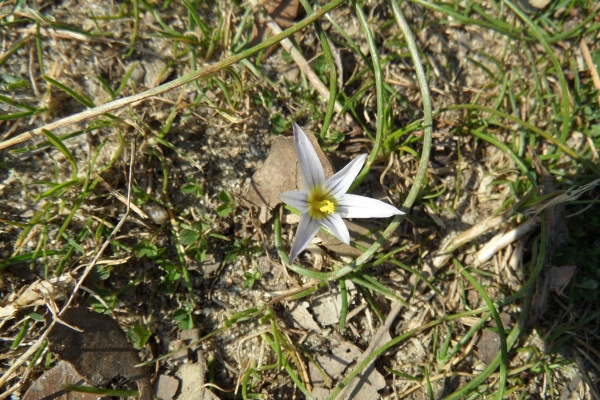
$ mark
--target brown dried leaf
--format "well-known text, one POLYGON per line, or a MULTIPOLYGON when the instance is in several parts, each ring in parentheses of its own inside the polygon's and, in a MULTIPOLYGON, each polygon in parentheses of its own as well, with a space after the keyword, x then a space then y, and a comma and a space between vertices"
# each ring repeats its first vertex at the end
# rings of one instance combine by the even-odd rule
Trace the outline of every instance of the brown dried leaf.
POLYGON ((383 375, 377 370, 374 363, 371 363, 357 378, 358 382, 354 388, 350 393, 348 397, 350 399, 377 399, 381 397, 378 391, 386 387, 386 382, 383 375))
POLYGON ((540 274, 536 282, 536 288, 532 300, 530 310, 530 314, 528 318, 527 325, 532 325, 548 311, 550 291, 551 290, 555 291, 560 296, 564 290, 568 285, 577 269, 576 266, 563 266, 561 267, 552 267, 543 269, 540 274))
MULTIPOLYGON (((565 218, 565 203, 578 198, 582 194, 600 184, 600 178, 582 187, 575 187, 556 197, 541 207, 536 213, 544 211, 547 235, 546 240, 546 257, 544 267, 547 267, 555 250, 569 239, 569 232, 565 218)), ((548 307, 548 295, 551 288, 560 294, 568 284, 576 267, 565 267, 563 271, 552 268, 542 270, 536 282, 536 290, 533 297, 530 309, 530 314, 527 321, 528 325, 535 323, 546 311, 548 307)), ((532 159, 538 173, 542 177, 543 194, 555 193, 552 177, 544 167, 535 153, 531 152, 532 159)))
MULTIPOLYGON (((97 313, 83 307, 73 307, 65 311, 61 316, 61 320, 84 331, 80 332, 58 322, 50 332, 48 338, 51 351, 61 360, 71 363, 76 370, 95 385, 101 385, 106 383, 114 377, 120 376, 136 381, 140 394, 140 399, 150 399, 150 385, 145 369, 136 367, 140 361, 136 352, 128 341, 125 334, 118 324, 110 316, 97 313)), ((51 315, 47 314, 45 318, 47 323, 50 323, 51 315)))
POLYGON ((344 341, 342 342, 332 343, 331 353, 317 356, 317 359, 325 371, 332 377, 338 377, 342 376, 347 367, 362 354, 362 350, 351 342, 344 341))
POLYGON ((548 270, 549 276, 549 289, 554 291, 560 296, 564 290, 568 285, 577 269, 577 266, 563 266, 561 267, 552 267, 548 270))

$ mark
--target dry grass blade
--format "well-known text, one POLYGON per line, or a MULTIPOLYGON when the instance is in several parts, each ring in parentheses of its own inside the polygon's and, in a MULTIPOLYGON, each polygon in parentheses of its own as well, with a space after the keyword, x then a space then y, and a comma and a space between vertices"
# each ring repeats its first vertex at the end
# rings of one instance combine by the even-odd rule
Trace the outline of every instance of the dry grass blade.
POLYGON ((500 250, 513 243, 532 231, 538 224, 537 220, 535 218, 531 218, 517 227, 507 232, 498 234, 488 241, 480 251, 476 254, 476 258, 479 263, 482 264, 490 259, 500 250))
MULTIPOLYGON (((330 95, 329 90, 313 70, 310 65, 298 50, 295 48, 290 39, 286 38, 279 43, 286 50, 313 86, 326 101, 329 100, 330 95)), ((282 31, 278 24, 273 20, 268 20, 267 25, 275 35, 282 34, 282 31)), ((336 101, 335 106, 335 110, 339 113, 342 111, 343 107, 339 101, 336 101)))
MULTIPOLYGON (((600 76, 598 70, 590 53, 589 48, 586 42, 585 38, 582 38, 580 44, 583 56, 592 77, 595 89, 600 91, 600 76)), ((600 96, 599 94, 598 99, 600 105, 600 96)))

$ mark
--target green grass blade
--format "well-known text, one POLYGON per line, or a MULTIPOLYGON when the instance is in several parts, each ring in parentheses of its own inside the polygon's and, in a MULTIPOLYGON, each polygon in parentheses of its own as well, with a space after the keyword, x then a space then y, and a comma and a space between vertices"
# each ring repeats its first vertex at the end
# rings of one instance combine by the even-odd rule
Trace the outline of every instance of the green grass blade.
MULTIPOLYGON (((404 210, 410 209, 416 200, 424 183, 432 145, 433 128, 432 105, 424 69, 420 59, 416 43, 408 25, 397 3, 391 0, 394 16, 397 22, 406 38, 414 65, 422 97, 424 112, 424 125, 423 148, 414 182, 403 205, 404 210)), ((379 248, 396 230, 404 218, 403 214, 396 216, 383 233, 381 237, 354 262, 332 273, 330 279, 338 279, 342 276, 351 272, 369 260, 379 248)))
POLYGON ((76 176, 78 172, 78 167, 77 160, 60 139, 51 132, 47 130, 43 129, 42 133, 50 143, 56 147, 63 155, 72 166, 73 170, 73 176, 76 176))
POLYGON ((494 304, 483 288, 459 262, 455 258, 454 263, 456 267, 460 272, 476 289, 486 304, 492 315, 496 324, 500 343, 500 372, 499 370, 500 377, 499 386, 495 396, 498 400, 502 400, 504 392, 506 388, 508 361, 508 351, 506 337, 506 333, 502 321, 494 304))
MULTIPOLYGON (((337 86, 337 73, 332 51, 326 34, 320 25, 319 21, 315 21, 314 26, 319 37, 319 41, 326 61, 327 68, 329 71, 329 96, 326 113, 324 117, 320 134, 321 139, 325 138, 331 122, 335 108, 335 104, 337 100, 338 87, 337 86)), ((308 15, 312 14, 313 10, 310 4, 307 0, 300 0, 307 14, 308 15)))
POLYGON ((35 203, 42 199, 52 196, 60 196, 66 189, 75 184, 78 183, 78 179, 74 179, 58 184, 54 185, 53 187, 37 196, 34 200, 35 203))
POLYGON ((89 108, 94 108, 95 106, 94 102, 88 97, 85 94, 79 93, 65 85, 46 75, 41 76, 44 80, 60 89, 69 95, 74 99, 83 105, 89 108))
POLYGON ((38 252, 33 252, 21 254, 7 259, 3 261, 0 261, 0 271, 9 266, 22 263, 29 262, 36 260, 43 256, 46 257, 56 256, 59 257, 65 254, 65 251, 61 250, 46 250, 43 255, 38 252))
POLYGON ((36 107, 30 106, 26 104, 18 102, 7 96, 0 94, 0 102, 2 102, 18 108, 21 108, 30 111, 35 111, 39 110, 36 107))
POLYGON ((99 81, 102 86, 107 92, 109 95, 111 100, 113 100, 116 98, 115 91, 111 88, 110 83, 100 76, 98 75, 96 75, 96 79, 99 81))
POLYGON ((210 32, 210 28, 200 19, 196 11, 192 5, 188 0, 183 0, 183 3, 188 10, 189 15, 194 22, 195 24, 200 30, 205 38, 210 38, 211 36, 210 32))
POLYGON ((524 23, 528 25, 532 34, 544 48, 546 52, 546 55, 551 62, 554 68, 554 72, 559 80, 560 89, 562 118, 560 142, 565 143, 569 133, 571 123, 569 99, 570 95, 563 69, 558 60, 553 50, 550 46, 545 35, 541 31, 538 27, 522 10, 509 0, 504 0, 504 2, 524 23))
POLYGON ((364 179, 368 175, 371 166, 377 158, 383 141, 385 94, 383 83, 383 74, 377 47, 374 37, 361 4, 353 1, 354 8, 356 12, 360 24, 368 44, 372 62, 376 91, 376 107, 377 105, 376 119, 377 127, 375 140, 371 151, 365 165, 354 181, 349 190, 351 193, 364 179))
MULTIPOLYGON (((519 124, 535 133, 558 147, 566 154, 575 160, 583 164, 599 176, 600 174, 600 168, 592 162, 583 157, 556 138, 539 128, 528 122, 524 121, 517 117, 494 109, 483 106, 472 104, 461 104, 448 107, 446 110, 456 110, 461 109, 472 110, 476 110, 493 114, 519 124)), ((505 148, 513 152, 506 146, 505 148)), ((521 166, 525 166, 521 162, 521 166)))
POLYGON ((118 87, 114 92, 115 99, 117 97, 118 97, 125 88, 130 78, 134 71, 138 66, 138 62, 133 62, 129 67, 121 80, 121 81, 118 87))

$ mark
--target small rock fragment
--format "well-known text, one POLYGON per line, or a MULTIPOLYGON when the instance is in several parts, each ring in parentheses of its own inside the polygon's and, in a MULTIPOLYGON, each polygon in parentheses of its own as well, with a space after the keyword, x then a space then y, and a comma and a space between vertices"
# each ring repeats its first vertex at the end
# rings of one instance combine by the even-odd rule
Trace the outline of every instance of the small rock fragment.
POLYGON ((172 400, 175 396, 179 388, 179 380, 173 377, 166 375, 160 375, 157 380, 156 386, 156 395, 158 400, 172 400))
POLYGON ((87 380, 74 369, 72 365, 64 361, 59 361, 54 367, 47 371, 32 384, 21 400, 37 400, 42 399, 65 400, 96 400, 102 397, 96 394, 68 391, 63 389, 63 385, 77 385, 81 386, 90 384, 87 380))

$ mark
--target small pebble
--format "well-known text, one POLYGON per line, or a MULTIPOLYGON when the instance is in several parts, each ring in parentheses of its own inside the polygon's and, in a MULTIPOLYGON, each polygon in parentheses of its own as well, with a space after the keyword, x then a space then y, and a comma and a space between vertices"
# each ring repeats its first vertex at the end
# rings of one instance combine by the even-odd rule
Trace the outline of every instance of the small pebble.
POLYGON ((166 210, 161 206, 153 203, 144 205, 144 210, 156 225, 162 225, 169 220, 169 216, 166 210))

